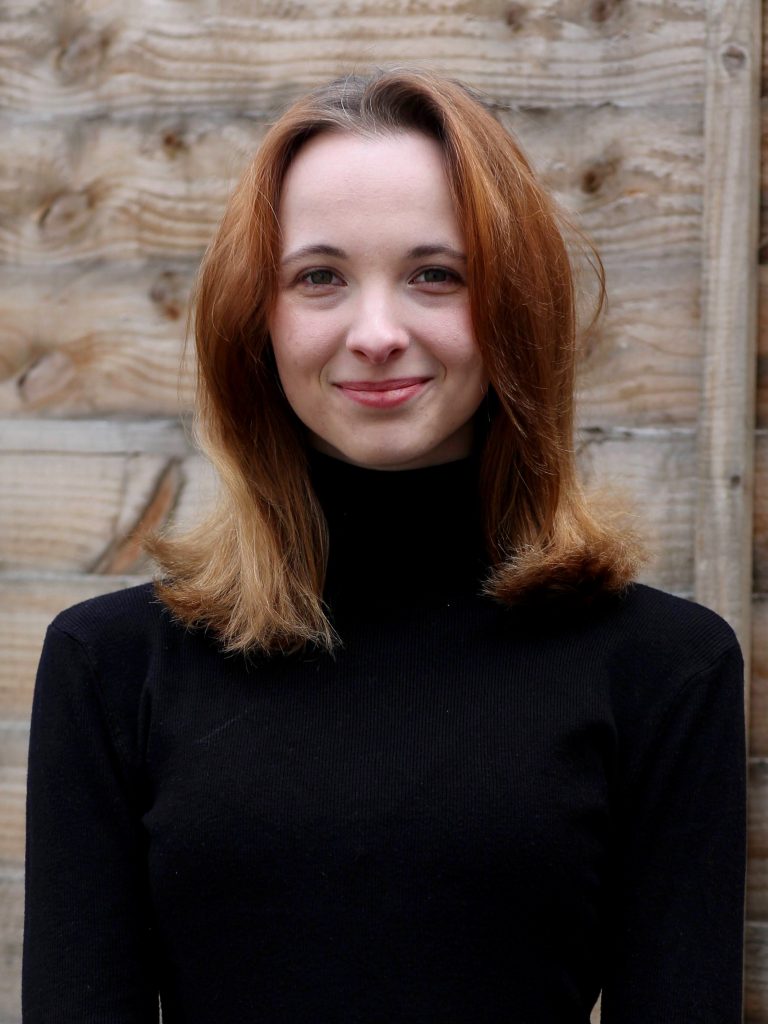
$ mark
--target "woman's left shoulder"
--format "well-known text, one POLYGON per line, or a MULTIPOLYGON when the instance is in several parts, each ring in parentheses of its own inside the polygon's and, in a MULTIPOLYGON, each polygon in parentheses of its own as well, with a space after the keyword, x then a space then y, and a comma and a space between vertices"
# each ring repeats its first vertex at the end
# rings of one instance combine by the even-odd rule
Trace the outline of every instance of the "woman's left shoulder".
POLYGON ((645 584, 633 582, 617 600, 615 607, 616 623, 630 636, 636 636, 656 644, 665 644, 702 653, 705 658, 739 645, 731 626, 716 612, 690 599, 665 592, 645 584))
POLYGON ((657 689, 668 698, 687 687, 688 683, 698 678, 716 681, 717 677, 732 681, 734 692, 740 688, 743 664, 739 643, 731 626, 716 612, 693 601, 635 582, 610 607, 601 618, 600 626, 611 676, 635 692, 657 689))

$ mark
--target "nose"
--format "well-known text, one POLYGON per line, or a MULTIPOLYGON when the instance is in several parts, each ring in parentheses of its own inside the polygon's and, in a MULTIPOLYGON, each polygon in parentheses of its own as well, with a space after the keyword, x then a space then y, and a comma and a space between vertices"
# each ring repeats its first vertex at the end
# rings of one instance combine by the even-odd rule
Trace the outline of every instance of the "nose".
POLYGON ((376 288, 360 293, 354 312, 354 316, 347 333, 346 344, 347 349, 374 364, 382 364, 409 346, 409 334, 399 313, 397 299, 385 289, 376 288))

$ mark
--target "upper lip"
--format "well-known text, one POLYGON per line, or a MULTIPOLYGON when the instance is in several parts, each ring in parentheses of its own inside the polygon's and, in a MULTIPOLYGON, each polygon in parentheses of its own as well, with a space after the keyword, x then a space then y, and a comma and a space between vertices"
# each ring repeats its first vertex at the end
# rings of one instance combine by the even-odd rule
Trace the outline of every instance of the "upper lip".
POLYGON ((415 385, 426 382, 429 378, 425 376, 416 376, 412 377, 391 379, 380 381, 368 381, 364 380, 342 381, 337 382, 337 386, 352 390, 365 391, 388 391, 415 385))

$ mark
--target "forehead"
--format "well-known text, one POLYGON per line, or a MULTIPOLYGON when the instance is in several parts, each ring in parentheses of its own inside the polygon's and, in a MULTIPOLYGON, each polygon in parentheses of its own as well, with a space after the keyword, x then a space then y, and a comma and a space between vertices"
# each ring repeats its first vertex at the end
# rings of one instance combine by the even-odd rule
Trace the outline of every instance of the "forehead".
POLYGON ((350 133, 326 133, 312 138, 299 150, 286 172, 278 212, 284 237, 353 230, 382 232, 389 226, 400 231, 423 232, 431 223, 436 233, 449 234, 454 244, 460 240, 456 215, 440 146, 437 141, 421 133, 410 131, 366 137, 350 133))

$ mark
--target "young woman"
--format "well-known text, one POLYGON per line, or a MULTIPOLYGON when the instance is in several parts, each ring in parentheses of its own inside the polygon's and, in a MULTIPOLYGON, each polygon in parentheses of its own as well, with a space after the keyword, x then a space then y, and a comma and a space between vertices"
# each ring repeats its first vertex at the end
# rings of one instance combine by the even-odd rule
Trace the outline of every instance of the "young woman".
POLYGON ((50 626, 40 664, 31 733, 24 1020, 149 1024, 161 999, 164 1024, 508 1024, 586 1024, 599 992, 606 1024, 676 1021, 735 1024, 740 1018, 744 834, 744 752, 741 657, 731 630, 713 612, 633 582, 635 546, 586 503, 573 471, 572 413, 576 323, 572 272, 555 209, 513 139, 463 87, 425 72, 388 71, 333 83, 298 102, 273 126, 234 194, 198 279, 195 316, 202 442, 221 476, 221 500, 213 516, 187 536, 155 540, 162 579, 70 608, 50 626))

